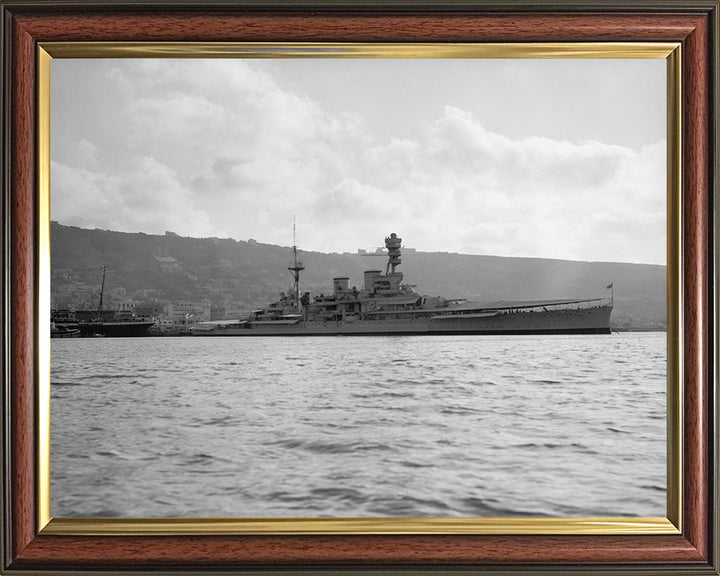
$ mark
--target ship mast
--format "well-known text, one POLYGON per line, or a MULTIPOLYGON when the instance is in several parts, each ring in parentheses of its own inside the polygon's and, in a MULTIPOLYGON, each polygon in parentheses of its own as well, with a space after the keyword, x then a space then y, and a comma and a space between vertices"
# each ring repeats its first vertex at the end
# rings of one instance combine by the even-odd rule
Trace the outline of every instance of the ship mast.
POLYGON ((103 268, 103 274, 101 287, 99 304, 98 311, 98 312, 102 312, 103 300, 104 288, 106 273, 106 265, 103 265, 102 270, 103 268))
POLYGON ((294 293, 297 310, 300 311, 299 285, 300 277, 300 272, 305 269, 303 263, 298 258, 298 253, 296 241, 296 229, 295 218, 293 221, 293 260, 291 264, 287 269, 293 273, 294 283, 294 293))

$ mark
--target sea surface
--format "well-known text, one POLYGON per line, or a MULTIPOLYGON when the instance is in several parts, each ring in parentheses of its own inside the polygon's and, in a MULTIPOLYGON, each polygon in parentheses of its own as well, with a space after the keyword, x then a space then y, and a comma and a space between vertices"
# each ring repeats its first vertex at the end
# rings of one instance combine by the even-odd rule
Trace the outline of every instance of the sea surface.
POLYGON ((666 333, 624 333, 598 336, 500 336, 225 338, 54 339, 51 360, 51 512, 53 516, 158 517, 351 517, 666 516, 666 333))

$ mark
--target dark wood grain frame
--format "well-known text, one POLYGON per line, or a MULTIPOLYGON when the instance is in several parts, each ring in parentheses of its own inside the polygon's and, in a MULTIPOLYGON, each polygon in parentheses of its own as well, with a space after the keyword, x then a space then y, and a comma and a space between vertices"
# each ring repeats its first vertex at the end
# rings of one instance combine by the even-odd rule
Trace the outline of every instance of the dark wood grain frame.
POLYGON ((1 4, 2 30, 2 168, 2 344, 2 557, 0 570, 6 574, 104 572, 221 573, 401 573, 456 574, 465 573, 542 574, 719 574, 718 558, 717 257, 717 177, 718 1, 705 1, 565 2, 560 0, 532 2, 361 2, 225 1, 195 2, 43 0, 8 0, 1 4), (680 42, 682 46, 682 281, 683 411, 682 530, 680 534, 642 535, 353 535, 78 536, 42 534, 37 525, 37 439, 38 315, 37 86, 38 43, 79 41, 416 42, 680 42))

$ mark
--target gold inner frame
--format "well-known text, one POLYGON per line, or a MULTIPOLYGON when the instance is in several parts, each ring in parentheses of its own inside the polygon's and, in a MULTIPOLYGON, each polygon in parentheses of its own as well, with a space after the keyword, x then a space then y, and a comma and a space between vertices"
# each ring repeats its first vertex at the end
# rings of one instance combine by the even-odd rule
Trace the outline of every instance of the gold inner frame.
POLYGON ((50 42, 38 44, 37 67, 38 144, 37 157, 38 195, 37 344, 38 348, 37 419, 37 514, 38 530, 43 534, 105 535, 256 534, 286 535, 297 534, 614 534, 677 534, 681 532, 682 504, 682 338, 681 274, 682 270, 681 205, 681 45, 677 43, 642 43, 624 42, 489 44, 458 43, 454 44, 295 43, 199 43, 50 42), (311 58, 661 58, 667 61, 667 464, 667 517, 640 518, 612 517, 588 518, 149 518, 52 518, 50 514, 50 117, 51 58, 311 58))

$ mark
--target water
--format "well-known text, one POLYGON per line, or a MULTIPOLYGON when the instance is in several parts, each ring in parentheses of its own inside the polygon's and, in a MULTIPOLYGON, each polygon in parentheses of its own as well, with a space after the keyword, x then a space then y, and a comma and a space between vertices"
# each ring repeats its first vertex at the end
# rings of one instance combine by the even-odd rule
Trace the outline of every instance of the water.
POLYGON ((665 333, 626 333, 603 336, 533 336, 65 339, 52 340, 51 411, 51 513, 55 516, 220 517, 545 516, 665 516, 666 360, 665 333))

